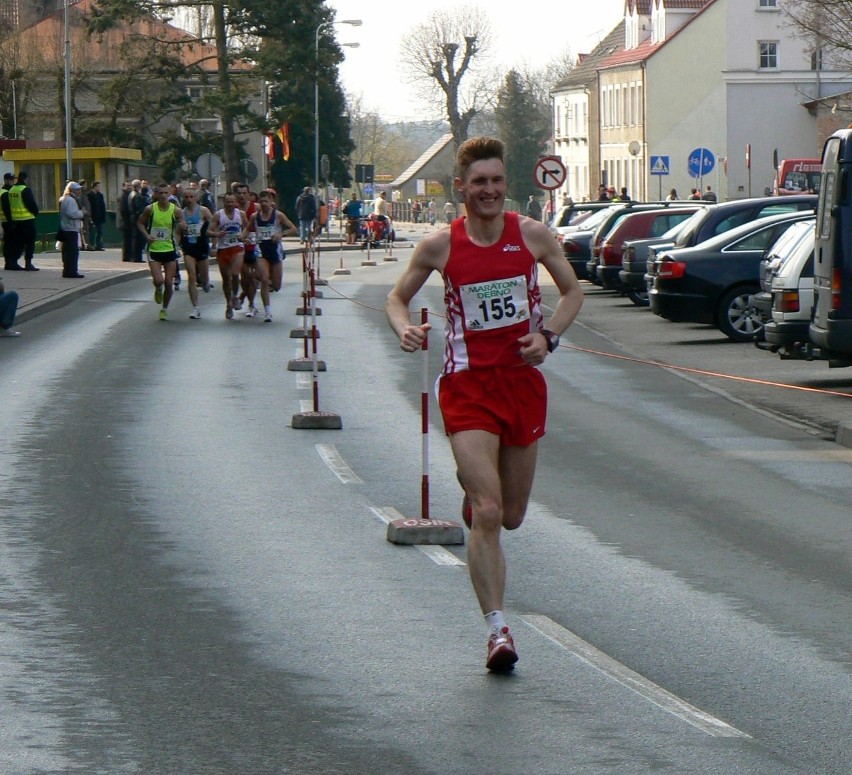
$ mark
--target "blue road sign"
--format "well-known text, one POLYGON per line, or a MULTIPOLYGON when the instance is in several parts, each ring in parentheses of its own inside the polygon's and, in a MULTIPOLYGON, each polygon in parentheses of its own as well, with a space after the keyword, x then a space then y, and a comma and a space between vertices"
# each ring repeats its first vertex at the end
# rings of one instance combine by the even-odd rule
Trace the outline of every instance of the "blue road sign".
POLYGON ((670 156, 650 156, 650 175, 666 176, 670 174, 670 156))
POLYGON ((705 148, 697 148, 690 153, 688 160, 688 167, 690 176, 697 178, 709 174, 714 169, 716 161, 715 156, 711 151, 705 148))

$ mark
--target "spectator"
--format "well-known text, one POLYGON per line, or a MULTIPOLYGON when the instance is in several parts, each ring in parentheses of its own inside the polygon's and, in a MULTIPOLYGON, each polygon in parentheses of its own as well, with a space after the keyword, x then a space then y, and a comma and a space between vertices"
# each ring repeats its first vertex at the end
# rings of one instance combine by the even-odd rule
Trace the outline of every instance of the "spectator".
POLYGON ((362 210, 362 203, 357 197, 356 193, 352 192, 350 200, 343 206, 342 212, 347 218, 346 232, 347 238, 347 244, 355 244, 358 238, 361 214, 362 210))
POLYGON ((542 209, 540 204, 534 195, 530 195, 527 203, 525 215, 540 222, 542 218, 542 209))
POLYGON ((202 178, 198 183, 200 191, 198 197, 198 203, 202 206, 207 208, 211 213, 216 212, 217 208, 214 198, 209 189, 209 181, 202 178))
POLYGON ((19 298, 17 292, 13 291, 6 291, 1 279, 0 281, 0 337, 15 337, 20 336, 20 332, 12 328, 15 319, 19 298))
POLYGON ((17 265, 18 260, 23 253, 25 259, 25 271, 39 271, 33 263, 36 241, 36 236, 35 218, 38 213, 39 209, 32 191, 26 184, 27 172, 22 170, 18 175, 16 182, 1 199, 5 219, 12 222, 14 237, 14 251, 11 257, 11 263, 17 265))
POLYGON ((436 223, 437 217, 437 203, 433 197, 428 204, 428 212, 429 222, 433 227, 436 223))
POLYGON ((79 181, 80 189, 78 192, 75 188, 75 196, 77 197, 79 206, 84 211, 84 217, 81 228, 80 235, 80 249, 86 251, 90 250, 89 236, 92 225, 91 208, 88 196, 88 183, 84 178, 79 181))
POLYGON ((122 185, 122 189, 116 200, 116 225, 122 234, 122 261, 127 262, 132 261, 133 241, 133 233, 134 229, 130 211, 130 195, 132 191, 132 184, 130 180, 125 180, 122 185))
POLYGON ((296 200, 295 205, 295 213, 298 221, 299 229, 300 243, 308 242, 312 233, 313 223, 317 216, 317 202, 310 187, 306 186, 296 200))
POLYGON ((450 224, 456 215, 456 205, 451 200, 447 200, 443 208, 445 219, 447 224, 450 224))
POLYGON ((133 247, 132 258, 134 262, 144 263, 143 254, 147 246, 147 239, 138 229, 137 224, 139 218, 149 203, 150 192, 147 180, 134 179, 132 183, 133 189, 129 199, 131 219, 131 227, 133 231, 133 247))
POLYGON ((672 188, 664 201, 677 201, 679 197, 676 189, 672 188))
POLYGON ((713 203, 717 202, 717 195, 712 190, 711 186, 707 184, 705 193, 701 197, 702 200, 707 201, 713 203))
POLYGON ((23 270, 17 262, 16 253, 14 223, 10 218, 8 201, 6 201, 6 195, 15 183, 15 175, 10 172, 4 173, 4 180, 2 188, 0 188, 0 205, 2 205, 3 217, 2 221, 3 239, 3 248, 4 266, 6 271, 23 270))
POLYGON ((59 201, 60 225, 60 230, 62 245, 62 259, 63 267, 62 278, 81 279, 85 276, 78 272, 78 264, 81 239, 81 228, 84 221, 85 213, 80 204, 83 199, 81 184, 71 180, 67 185, 59 201))
POLYGON ((93 250, 100 251, 104 251, 103 236, 103 227, 106 220, 106 205, 104 196, 101 190, 101 185, 99 181, 94 181, 91 189, 87 194, 91 215, 91 226, 89 243, 93 250))
POLYGON ((607 188, 605 184, 600 184, 598 191, 598 201, 609 201, 609 197, 607 192, 607 188))
POLYGON ((701 195, 697 188, 692 188, 691 191, 690 196, 687 198, 690 200, 701 200, 701 195))

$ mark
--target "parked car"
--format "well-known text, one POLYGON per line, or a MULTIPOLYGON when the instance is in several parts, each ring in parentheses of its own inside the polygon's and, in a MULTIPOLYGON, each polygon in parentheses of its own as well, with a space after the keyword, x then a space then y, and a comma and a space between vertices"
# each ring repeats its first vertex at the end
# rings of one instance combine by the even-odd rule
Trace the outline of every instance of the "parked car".
POLYGON ((760 263, 759 271, 761 290, 753 296, 752 303, 757 313, 765 325, 772 317, 772 281, 781 267, 795 252, 798 245, 810 235, 811 239, 811 249, 813 249, 813 232, 816 218, 795 223, 788 227, 771 247, 767 251, 760 263))
POLYGON ((617 220, 615 225, 603 239, 598 258, 597 275, 603 288, 623 290, 619 277, 622 266, 622 259, 625 242, 632 239, 658 237, 684 221, 697 211, 698 206, 664 207, 660 209, 629 212, 617 220))
MULTIPOLYGON (((645 307, 649 305, 647 270, 647 260, 650 248, 674 247, 679 235, 688 229, 695 214, 677 224, 660 236, 629 240, 625 242, 622 254, 622 266, 618 276, 624 292, 635 305, 645 307)), ((709 204, 696 201, 691 203, 702 209, 709 204)))
POLYGON ((562 233, 557 237, 561 242, 564 255, 574 269, 578 279, 588 279, 587 269, 586 265, 591 255, 591 241, 598 226, 602 220, 607 217, 607 208, 599 208, 583 218, 579 224, 561 228, 562 233))
POLYGON ((764 326, 751 304, 751 297, 759 291, 759 264, 766 250, 792 222, 814 217, 812 213, 793 212, 766 217, 740 226, 689 248, 668 249, 658 255, 652 267, 653 285, 650 291, 650 307, 655 314, 675 322, 705 323, 715 325, 730 339, 737 342, 752 341, 755 335, 764 326))
POLYGON ((755 341, 759 348, 779 353, 781 359, 811 359, 816 356, 809 337, 809 332, 815 300, 814 279, 815 221, 808 220, 794 227, 801 235, 796 242, 792 242, 793 234, 785 242, 787 250, 780 263, 772 274, 770 285, 770 316, 764 327, 764 341, 755 341))
POLYGON ((589 280, 597 285, 601 285, 601 281, 597 274, 597 268, 600 263, 600 250, 605 238, 624 216, 630 213, 657 210, 669 207, 674 203, 661 202, 641 203, 632 201, 612 203, 606 215, 597 228, 591 243, 591 254, 586 264, 587 276, 589 280))
POLYGON ((610 201, 602 202, 597 201, 593 202, 575 202, 558 208, 548 223, 548 228, 555 234, 560 233, 559 230, 572 226, 576 226, 592 214, 602 209, 606 209, 612 205, 610 201))
MULTIPOLYGON (((785 197, 756 197, 708 205, 704 210, 693 215, 680 233, 672 247, 677 249, 694 246, 708 239, 741 225, 769 215, 814 210, 818 200, 815 195, 792 195, 785 197)), ((658 250, 651 246, 648 255, 648 271, 645 278, 647 283, 651 283, 650 267, 658 250)))

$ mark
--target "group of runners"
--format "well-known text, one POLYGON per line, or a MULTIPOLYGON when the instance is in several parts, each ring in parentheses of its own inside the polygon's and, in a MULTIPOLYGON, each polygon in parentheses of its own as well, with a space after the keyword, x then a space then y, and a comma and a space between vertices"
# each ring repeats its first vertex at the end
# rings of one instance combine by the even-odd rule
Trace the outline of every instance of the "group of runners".
POLYGON ((147 241, 148 262, 155 290, 154 299, 160 307, 159 320, 168 320, 168 310, 179 275, 179 254, 183 257, 188 279, 188 290, 192 306, 191 319, 201 319, 198 290, 210 291, 209 260, 214 256, 219 267, 226 304, 225 318, 234 319, 234 312, 246 307, 245 317, 252 318, 260 313, 255 303, 259 290, 265 322, 272 322, 270 294, 281 290, 283 277, 283 237, 298 234, 298 229, 276 205, 275 191, 262 191, 254 202, 247 186, 238 185, 224 196, 222 208, 214 212, 199 203, 197 190, 192 189, 182 192, 182 202, 167 183, 157 185, 153 202, 146 207, 136 225, 147 241))

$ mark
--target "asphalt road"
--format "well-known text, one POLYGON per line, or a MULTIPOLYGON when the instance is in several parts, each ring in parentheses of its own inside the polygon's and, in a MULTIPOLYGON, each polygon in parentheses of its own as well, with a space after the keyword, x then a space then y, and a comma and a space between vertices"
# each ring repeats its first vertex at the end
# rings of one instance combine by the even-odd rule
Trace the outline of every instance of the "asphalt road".
MULTIPOLYGON (((204 297, 204 320, 189 322, 186 298, 176 298, 170 322, 158 322, 147 282, 130 282, 26 323, 25 335, 1 353, 0 601, 5 617, 0 633, 0 771, 7 773, 589 773, 846 774, 852 767, 850 724, 850 451, 826 440, 846 398, 800 393, 831 408, 791 412, 784 397, 757 402, 765 386, 649 366, 645 356, 732 373, 747 351, 698 329, 677 336, 707 340, 665 349, 652 332, 674 327, 592 290, 577 326, 545 368, 550 386, 550 418, 527 524, 505 539, 510 572, 507 611, 522 658, 513 677, 490 676, 484 669, 484 628, 467 578, 464 547, 427 552, 386 543, 384 519, 420 515, 420 355, 401 354, 378 308, 408 254, 399 261, 361 268, 358 254, 346 256, 353 275, 331 278, 320 304, 320 408, 340 415, 342 431, 293 430, 292 415, 310 408, 311 375, 285 369, 303 347, 289 332, 300 323, 292 263, 286 293, 275 297, 276 323, 224 319, 219 296, 204 297)), ((431 443, 431 515, 456 518, 460 496, 449 451, 433 407, 431 443)), ((441 287, 430 283, 421 303, 438 309, 441 287)), ((430 351, 430 370, 438 366, 438 336, 430 351)))

